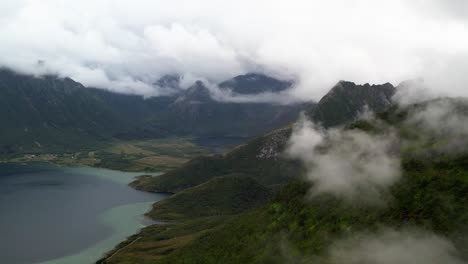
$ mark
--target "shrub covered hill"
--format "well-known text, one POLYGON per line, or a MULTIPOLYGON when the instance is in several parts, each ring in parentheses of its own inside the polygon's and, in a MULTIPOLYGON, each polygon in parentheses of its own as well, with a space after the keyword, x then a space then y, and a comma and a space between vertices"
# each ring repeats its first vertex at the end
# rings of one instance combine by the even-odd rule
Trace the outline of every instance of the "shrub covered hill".
MULTIPOLYGON (((463 112, 465 103, 447 99, 415 105, 398 107, 391 105, 391 97, 378 97, 372 90, 372 96, 362 100, 360 107, 356 107, 353 115, 338 127, 332 128, 320 148, 324 152, 333 146, 334 137, 342 133, 356 142, 358 151, 365 135, 378 138, 382 137, 400 138, 392 147, 394 155, 401 157, 401 177, 386 189, 377 186, 370 192, 382 193, 381 202, 367 204, 366 200, 352 199, 331 193, 313 194, 315 182, 309 177, 310 168, 299 159, 288 158, 285 154, 289 141, 297 126, 280 129, 250 141, 223 155, 198 158, 180 168, 167 173, 160 178, 143 177, 131 185, 150 191, 170 191, 178 193, 164 202, 156 203, 148 215, 156 219, 170 220, 170 224, 150 226, 121 244, 100 262, 105 263, 369 263, 418 263, 417 259, 413 262, 381 262, 362 259, 357 251, 356 260, 336 261, 333 249, 351 239, 356 239, 356 246, 369 235, 369 239, 391 249, 395 241, 407 236, 419 243, 431 238, 452 250, 452 240, 461 246, 464 240, 456 235, 463 230, 467 215, 464 194, 468 186, 464 181, 467 169, 462 152, 453 156, 435 155, 435 150, 429 150, 429 145, 442 149, 452 137, 442 138, 440 133, 431 129, 422 117, 426 112, 431 113, 435 102, 446 101, 448 105, 457 105, 456 111, 463 112), (243 202, 228 203, 224 202, 215 203, 216 198, 226 194, 226 188, 211 188, 213 195, 197 191, 227 180, 233 172, 248 175, 258 183, 251 183, 252 187, 268 186, 273 194, 263 203, 243 207, 242 212, 232 210, 232 206, 243 202), (356 118, 365 106, 373 107, 369 100, 384 98, 380 110, 385 110, 373 117, 366 114, 366 119, 356 118), (192 204, 198 202, 196 213, 190 209, 192 204), (389 236, 388 240, 380 241, 381 236, 389 236), (427 230, 430 235, 418 230, 427 230), (220 204, 225 208, 220 210, 220 204)), ((343 83, 339 83, 330 93, 339 94, 343 83)), ((229 191, 236 194, 241 192, 231 185, 229 191)), ((386 89, 379 86, 363 86, 371 89, 386 89)), ((351 89, 360 90, 362 86, 351 86, 345 83, 351 89)), ((366 157, 369 153, 358 153, 357 158, 366 157)), ((336 100, 322 100, 319 105, 329 103, 336 100)), ((444 110, 440 110, 440 119, 445 119, 444 110)), ((367 182, 358 188, 367 188, 367 182)), ((323 109, 333 109, 322 105, 323 109)))
MULTIPOLYGON (((405 106, 392 106, 385 111, 364 119, 359 119, 325 133, 322 144, 314 152, 320 157, 334 158, 336 173, 343 173, 337 179, 346 181, 349 185, 335 189, 337 185, 327 185, 327 179, 319 177, 326 165, 320 164, 310 167, 296 159, 300 169, 289 167, 290 179, 265 203, 251 207, 242 213, 235 214, 229 209, 226 214, 208 207, 202 208, 198 206, 196 214, 178 205, 193 193, 192 198, 203 203, 212 203, 217 188, 211 189, 215 193, 205 197, 198 190, 207 188, 213 184, 213 179, 192 188, 187 184, 172 185, 185 190, 164 202, 155 205, 149 216, 176 216, 177 221, 170 224, 149 226, 120 245, 101 263, 341 263, 392 263, 465 263, 468 258, 467 244, 468 208, 468 166, 467 140, 468 100, 444 98, 405 106), (393 175, 390 182, 386 170, 398 170, 398 176, 393 175), (351 140, 350 148, 342 147, 340 139, 351 140), (398 164, 389 165, 389 159, 398 159, 398 164), (380 147, 387 147, 388 153, 381 152, 380 147), (346 160, 351 160, 358 164, 347 164, 346 160), (393 144, 379 144, 387 140, 393 144), (354 186, 354 195, 348 195, 354 186), (380 171, 384 176, 375 174, 380 171)), ((246 162, 241 159, 233 159, 228 155, 239 155, 239 148, 252 148, 252 157, 261 167, 264 156, 261 146, 272 146, 267 140, 273 136, 269 134, 242 146, 223 157, 217 157, 225 165, 213 169, 212 165, 196 166, 198 170, 214 171, 212 175, 222 174, 230 162, 246 162)), ((260 182, 273 183, 266 176, 272 171, 252 169, 250 175, 260 182), (264 173, 260 178, 256 173, 264 173)), ((272 159, 271 165, 287 162, 280 154, 267 156, 272 159)), ((218 184, 229 177, 214 178, 218 184)), ((229 171, 242 167, 229 164, 229 171)), ((162 181, 152 187, 156 190, 162 186, 162 181)), ((296 133, 302 126, 298 126, 290 133, 296 133)), ((213 208, 228 203, 218 202, 213 208)), ((219 188, 221 194, 227 191, 223 188, 219 188)), ((252 184, 257 189, 259 184, 252 184)))
MULTIPOLYGON (((16 73, 7 69, 0 69, 0 117, 2 121, 0 128, 0 155, 12 155, 24 153, 54 153, 78 151, 98 146, 108 141, 156 138, 171 136, 231 136, 248 137, 255 136, 285 125, 296 119, 299 112, 303 110, 308 104, 282 105, 266 103, 224 103, 213 100, 207 87, 201 82, 197 82, 185 90, 179 87, 180 77, 167 75, 154 84, 172 91, 171 95, 146 98, 141 96, 116 93, 100 89, 88 88, 69 78, 60 78, 56 76, 46 76, 38 77, 16 73)), ((256 94, 264 92, 279 92, 290 88, 291 82, 278 80, 261 74, 249 74, 236 77, 223 83, 222 89, 229 89, 237 93, 256 94)))

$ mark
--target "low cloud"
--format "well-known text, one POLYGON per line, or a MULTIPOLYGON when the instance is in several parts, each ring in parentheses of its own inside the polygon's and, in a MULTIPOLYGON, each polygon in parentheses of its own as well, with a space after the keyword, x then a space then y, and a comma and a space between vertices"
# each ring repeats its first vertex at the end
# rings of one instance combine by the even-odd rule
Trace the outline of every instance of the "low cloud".
POLYGON ((434 145, 430 148, 440 152, 451 153, 458 153, 466 150, 466 146, 468 146, 468 100, 461 98, 441 98, 422 103, 411 108, 405 121, 405 125, 418 131, 418 135, 424 136, 421 140, 425 140, 425 144, 434 145))
POLYGON ((411 230, 398 231, 390 229, 386 229, 375 234, 359 234, 347 239, 335 242, 330 248, 324 262, 323 263, 338 264, 461 264, 466 263, 460 258, 459 254, 454 246, 451 242, 444 238, 428 232, 411 230))
POLYGON ((373 135, 360 131, 335 129, 325 130, 306 120, 302 119, 295 128, 289 142, 286 152, 289 157, 301 160, 307 169, 307 179, 314 183, 311 192, 312 196, 324 193, 328 193, 340 198, 353 201, 357 200, 371 204, 379 204, 382 200, 382 196, 401 176, 400 162, 398 151, 394 149, 396 140, 393 134, 381 135, 373 135))
MULTIPOLYGON (((352 1, 346 0, 314 1, 308 0, 248 1, 222 2, 214 0, 186 1, 141 0, 129 1, 87 0, 67 2, 60 0, 8 0, 0 2, 0 65, 26 73, 38 74, 51 73, 70 77, 88 86, 94 86, 122 92, 150 95, 165 94, 153 83, 166 73, 193 76, 216 83, 246 72, 262 72, 280 78, 294 79, 296 83, 291 93, 280 95, 302 100, 317 100, 340 80, 350 80, 359 83, 395 83, 420 77, 440 91, 446 91, 448 95, 468 95, 467 88, 468 34, 465 5, 462 0, 430 0, 430 5, 424 1, 402 0, 387 1, 365 0, 352 1), (239 20, 239 13, 252 19, 239 20)), ((278 101, 277 97, 267 94, 254 99, 278 101)), ((244 97, 235 97, 228 100, 239 101, 254 100, 244 97)))
POLYGON ((221 89, 215 85, 212 85, 210 90, 213 99, 221 102, 240 103, 270 103, 284 105, 297 103, 303 101, 302 99, 298 98, 294 95, 290 89, 280 92, 275 93, 271 92, 265 92, 257 94, 240 94, 234 93, 230 90, 226 89, 221 89))
POLYGON ((420 103, 429 100, 443 96, 443 93, 435 91, 434 89, 429 87, 424 80, 420 79, 414 80, 408 80, 401 83, 397 86, 396 91, 391 100, 396 104, 402 107, 406 107, 412 104, 420 103))

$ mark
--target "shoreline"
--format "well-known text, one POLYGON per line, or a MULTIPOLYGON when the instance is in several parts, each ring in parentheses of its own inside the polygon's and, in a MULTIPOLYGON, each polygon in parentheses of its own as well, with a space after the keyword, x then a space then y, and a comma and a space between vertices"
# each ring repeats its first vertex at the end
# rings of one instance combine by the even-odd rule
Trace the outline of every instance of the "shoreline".
MULTIPOLYGON (((134 178, 144 173, 136 172, 130 172, 77 164, 73 166, 68 166, 49 161, 11 162, 3 160, 0 164, 17 164, 15 166, 49 166, 54 167, 66 173, 87 175, 102 179, 112 184, 112 182, 138 192, 146 193, 154 195, 148 201, 117 205, 102 211, 98 214, 96 221, 111 230, 107 235, 96 242, 88 244, 85 249, 80 249, 75 253, 39 262, 39 264, 79 264, 94 263, 110 252, 112 252, 118 245, 132 236, 139 233, 145 227, 163 223, 145 215, 152 209, 153 204, 168 197, 168 194, 160 193, 154 193, 137 190, 128 184, 136 179, 134 178)), ((157 176, 161 172, 152 172, 151 176, 157 176)))
POLYGON ((110 225, 113 230, 110 236, 83 250, 75 254, 58 258, 45 261, 37 264, 75 264, 96 263, 110 252, 112 252, 119 244, 138 233, 144 228, 152 224, 146 224, 144 220, 146 211, 150 208, 154 201, 150 202, 145 202, 125 205, 112 208, 104 212, 100 217, 100 221, 104 222, 106 225, 110 225), (125 228, 121 227, 125 224, 125 228), (120 231, 116 232, 117 228, 120 231), (141 211, 144 209, 145 212, 141 211))

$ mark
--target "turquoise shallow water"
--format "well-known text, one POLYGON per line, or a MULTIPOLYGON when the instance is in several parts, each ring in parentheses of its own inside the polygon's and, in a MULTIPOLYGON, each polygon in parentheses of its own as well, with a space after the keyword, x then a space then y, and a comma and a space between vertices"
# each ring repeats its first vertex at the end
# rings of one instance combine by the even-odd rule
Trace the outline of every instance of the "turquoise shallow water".
POLYGON ((21 165, 17 164, 0 164, 0 237, 0 258, 3 263, 15 264, 24 263, 62 264, 81 264, 92 263, 128 236, 133 234, 144 225, 144 214, 153 202, 164 199, 166 195, 141 192, 131 189, 127 185, 132 179, 141 173, 132 173, 93 168, 65 168, 42 164, 21 165))

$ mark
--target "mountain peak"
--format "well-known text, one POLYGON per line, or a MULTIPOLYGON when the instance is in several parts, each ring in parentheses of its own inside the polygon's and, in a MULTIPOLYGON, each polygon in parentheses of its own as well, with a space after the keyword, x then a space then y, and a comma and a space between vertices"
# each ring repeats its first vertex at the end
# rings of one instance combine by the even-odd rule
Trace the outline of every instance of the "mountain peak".
POLYGON ((163 76, 158 80, 154 83, 154 84, 160 87, 165 88, 179 89, 180 87, 180 76, 176 74, 168 74, 163 76))
POLYGON ((180 95, 175 102, 175 104, 179 104, 183 103, 184 104, 197 104, 214 101, 211 97, 211 94, 209 90, 202 81, 198 80, 180 95))
POLYGON ((343 124, 346 120, 352 120, 360 114, 364 109, 367 106, 369 110, 376 112, 382 111, 392 104, 391 98, 395 94, 396 89, 392 84, 388 83, 377 85, 373 84, 371 85, 367 83, 362 85, 358 85, 353 82, 345 81, 340 81, 322 98, 312 111, 308 111, 308 115, 315 122, 320 123, 326 127, 334 126, 339 124, 343 124))
POLYGON ((259 73, 249 73, 244 75, 240 75, 219 84, 219 87, 223 89, 231 89, 234 93, 243 94, 257 94, 266 92, 270 92, 274 93, 276 92, 280 92, 287 89, 292 86, 292 82, 290 81, 279 80, 269 76, 259 73))

